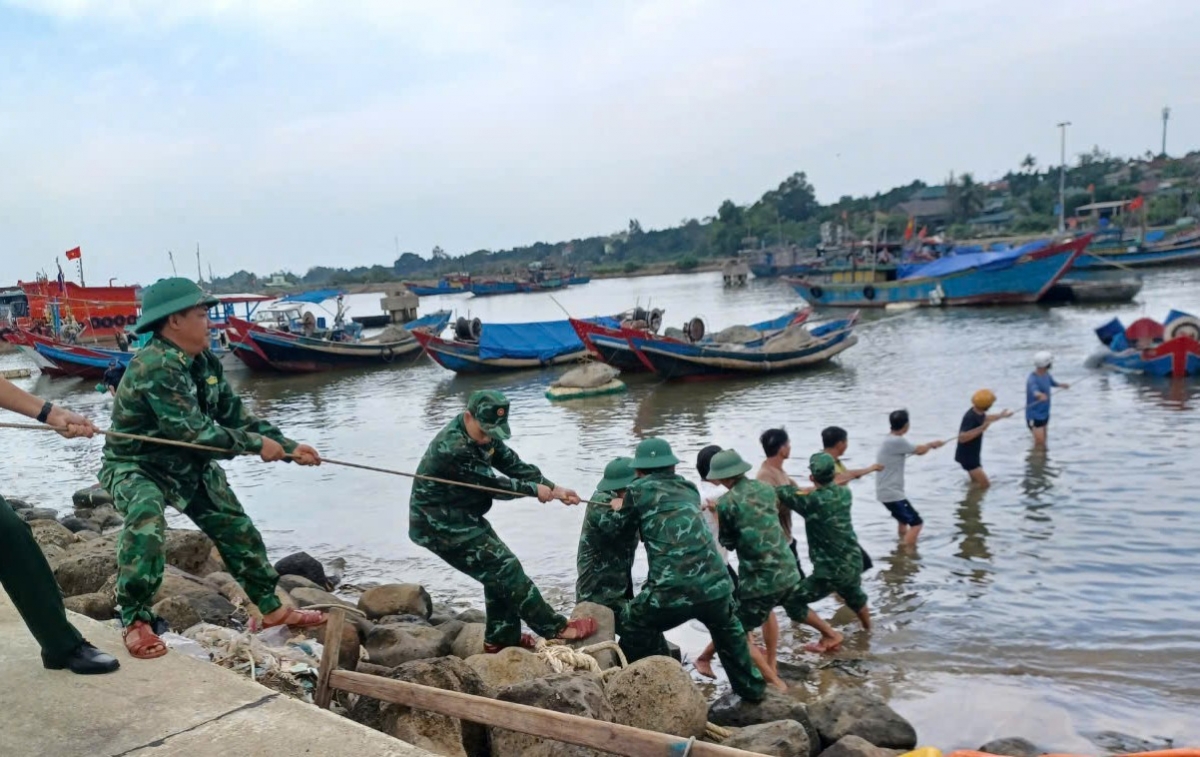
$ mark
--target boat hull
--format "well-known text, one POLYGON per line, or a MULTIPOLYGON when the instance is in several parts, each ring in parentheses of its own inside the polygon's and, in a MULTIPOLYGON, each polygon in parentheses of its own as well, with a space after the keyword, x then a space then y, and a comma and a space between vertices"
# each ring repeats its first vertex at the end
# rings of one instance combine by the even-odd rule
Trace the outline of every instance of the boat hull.
POLYGON ((630 345, 625 334, 626 330, 638 334, 643 333, 632 330, 608 328, 602 325, 574 319, 569 320, 585 347, 601 361, 618 369, 623 373, 649 372, 651 369, 630 345))
POLYGON ((415 338, 384 343, 354 342, 332 342, 267 329, 239 319, 230 319, 230 344, 236 356, 254 370, 270 370, 288 373, 314 373, 338 369, 406 364, 420 352, 420 345, 415 338))
POLYGON ((966 270, 940 277, 929 277, 863 284, 854 283, 816 282, 804 279, 790 281, 797 293, 814 306, 845 307, 885 307, 890 304, 913 303, 926 306, 935 305, 954 306, 1020 304, 1035 303, 1068 271, 1090 241, 1089 236, 1063 244, 1050 246, 1022 256, 1005 269, 993 270, 986 267, 966 270))
POLYGON ((1089 270, 1109 269, 1115 267, 1130 267, 1135 268, 1183 265, 1200 265, 1200 244, 1194 246, 1165 250, 1144 249, 1131 251, 1105 252, 1088 251, 1075 262, 1074 267, 1078 269, 1089 270))
POLYGON ((1118 353, 1105 357, 1104 362, 1107 366, 1125 372, 1165 378, 1194 377, 1200 375, 1200 342, 1189 337, 1177 337, 1160 344, 1149 350, 1118 353))
POLYGON ((525 370, 531 370, 577 362, 588 355, 588 350, 581 345, 579 349, 555 356, 546 360, 541 360, 534 358, 481 358, 479 344, 442 339, 430 333, 414 333, 415 338, 427 355, 441 366, 456 373, 473 374, 501 373, 525 370))
POLYGON ((5 334, 5 339, 13 344, 35 364, 41 373, 53 377, 74 377, 100 379, 114 359, 127 365, 135 353, 85 347, 56 341, 47 337, 17 329, 5 334))

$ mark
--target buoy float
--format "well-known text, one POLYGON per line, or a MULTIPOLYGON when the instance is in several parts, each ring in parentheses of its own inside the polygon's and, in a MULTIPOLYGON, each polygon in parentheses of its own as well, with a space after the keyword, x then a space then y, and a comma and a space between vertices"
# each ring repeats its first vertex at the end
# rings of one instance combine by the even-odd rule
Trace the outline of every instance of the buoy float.
POLYGON ((622 393, 628 388, 621 380, 614 379, 606 383, 595 387, 582 388, 578 387, 551 386, 545 393, 546 398, 552 401, 561 401, 578 399, 622 393))

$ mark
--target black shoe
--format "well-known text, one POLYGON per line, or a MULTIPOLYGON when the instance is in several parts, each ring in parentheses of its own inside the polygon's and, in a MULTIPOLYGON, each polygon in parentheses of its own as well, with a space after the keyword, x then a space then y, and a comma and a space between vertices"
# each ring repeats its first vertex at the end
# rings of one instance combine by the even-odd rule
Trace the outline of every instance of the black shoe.
POLYGON ((53 670, 68 669, 75 674, 101 674, 116 671, 120 666, 118 660, 112 656, 99 650, 84 640, 74 651, 65 657, 54 661, 42 653, 42 660, 45 668, 53 670))

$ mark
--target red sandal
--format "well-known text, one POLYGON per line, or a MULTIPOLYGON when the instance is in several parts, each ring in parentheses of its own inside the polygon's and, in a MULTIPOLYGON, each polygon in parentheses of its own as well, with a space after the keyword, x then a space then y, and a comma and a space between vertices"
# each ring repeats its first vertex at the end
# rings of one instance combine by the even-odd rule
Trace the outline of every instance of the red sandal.
POLYGON ((488 643, 484 643, 484 652, 488 654, 496 654, 508 647, 515 646, 532 651, 536 648, 537 638, 532 634, 523 632, 517 645, 500 645, 488 643))
POLYGON ((291 628, 310 628, 322 625, 328 620, 325 613, 315 610, 304 610, 289 608, 288 612, 283 616, 283 620, 269 623, 265 621, 265 615, 263 620, 251 620, 251 631, 257 631, 280 626, 287 626, 291 628))
POLYGON ((576 641, 588 638, 593 635, 598 631, 598 623, 593 617, 585 617, 569 620, 563 631, 559 633, 558 638, 570 641, 576 641), (568 630, 574 630, 575 634, 572 638, 568 638, 562 635, 568 630))
POLYGON ((150 625, 144 621, 138 620, 122 631, 125 645, 132 657, 139 659, 153 659, 161 657, 167 654, 167 647, 161 638, 155 634, 150 625))

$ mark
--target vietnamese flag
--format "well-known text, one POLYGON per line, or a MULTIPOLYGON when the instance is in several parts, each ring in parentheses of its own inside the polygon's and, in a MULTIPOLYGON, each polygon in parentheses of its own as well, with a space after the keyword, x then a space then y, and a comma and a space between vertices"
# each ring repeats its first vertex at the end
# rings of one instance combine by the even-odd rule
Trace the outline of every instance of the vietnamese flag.
POLYGON ((906 227, 904 233, 904 241, 910 241, 914 233, 914 223, 915 219, 910 216, 906 227))
POLYGON ((81 257, 81 247, 76 247, 65 252, 66 259, 71 260, 79 260, 81 257))
POLYGON ((1128 203, 1128 207, 1130 211, 1136 211, 1141 209, 1145 204, 1143 196, 1139 196, 1128 203))

